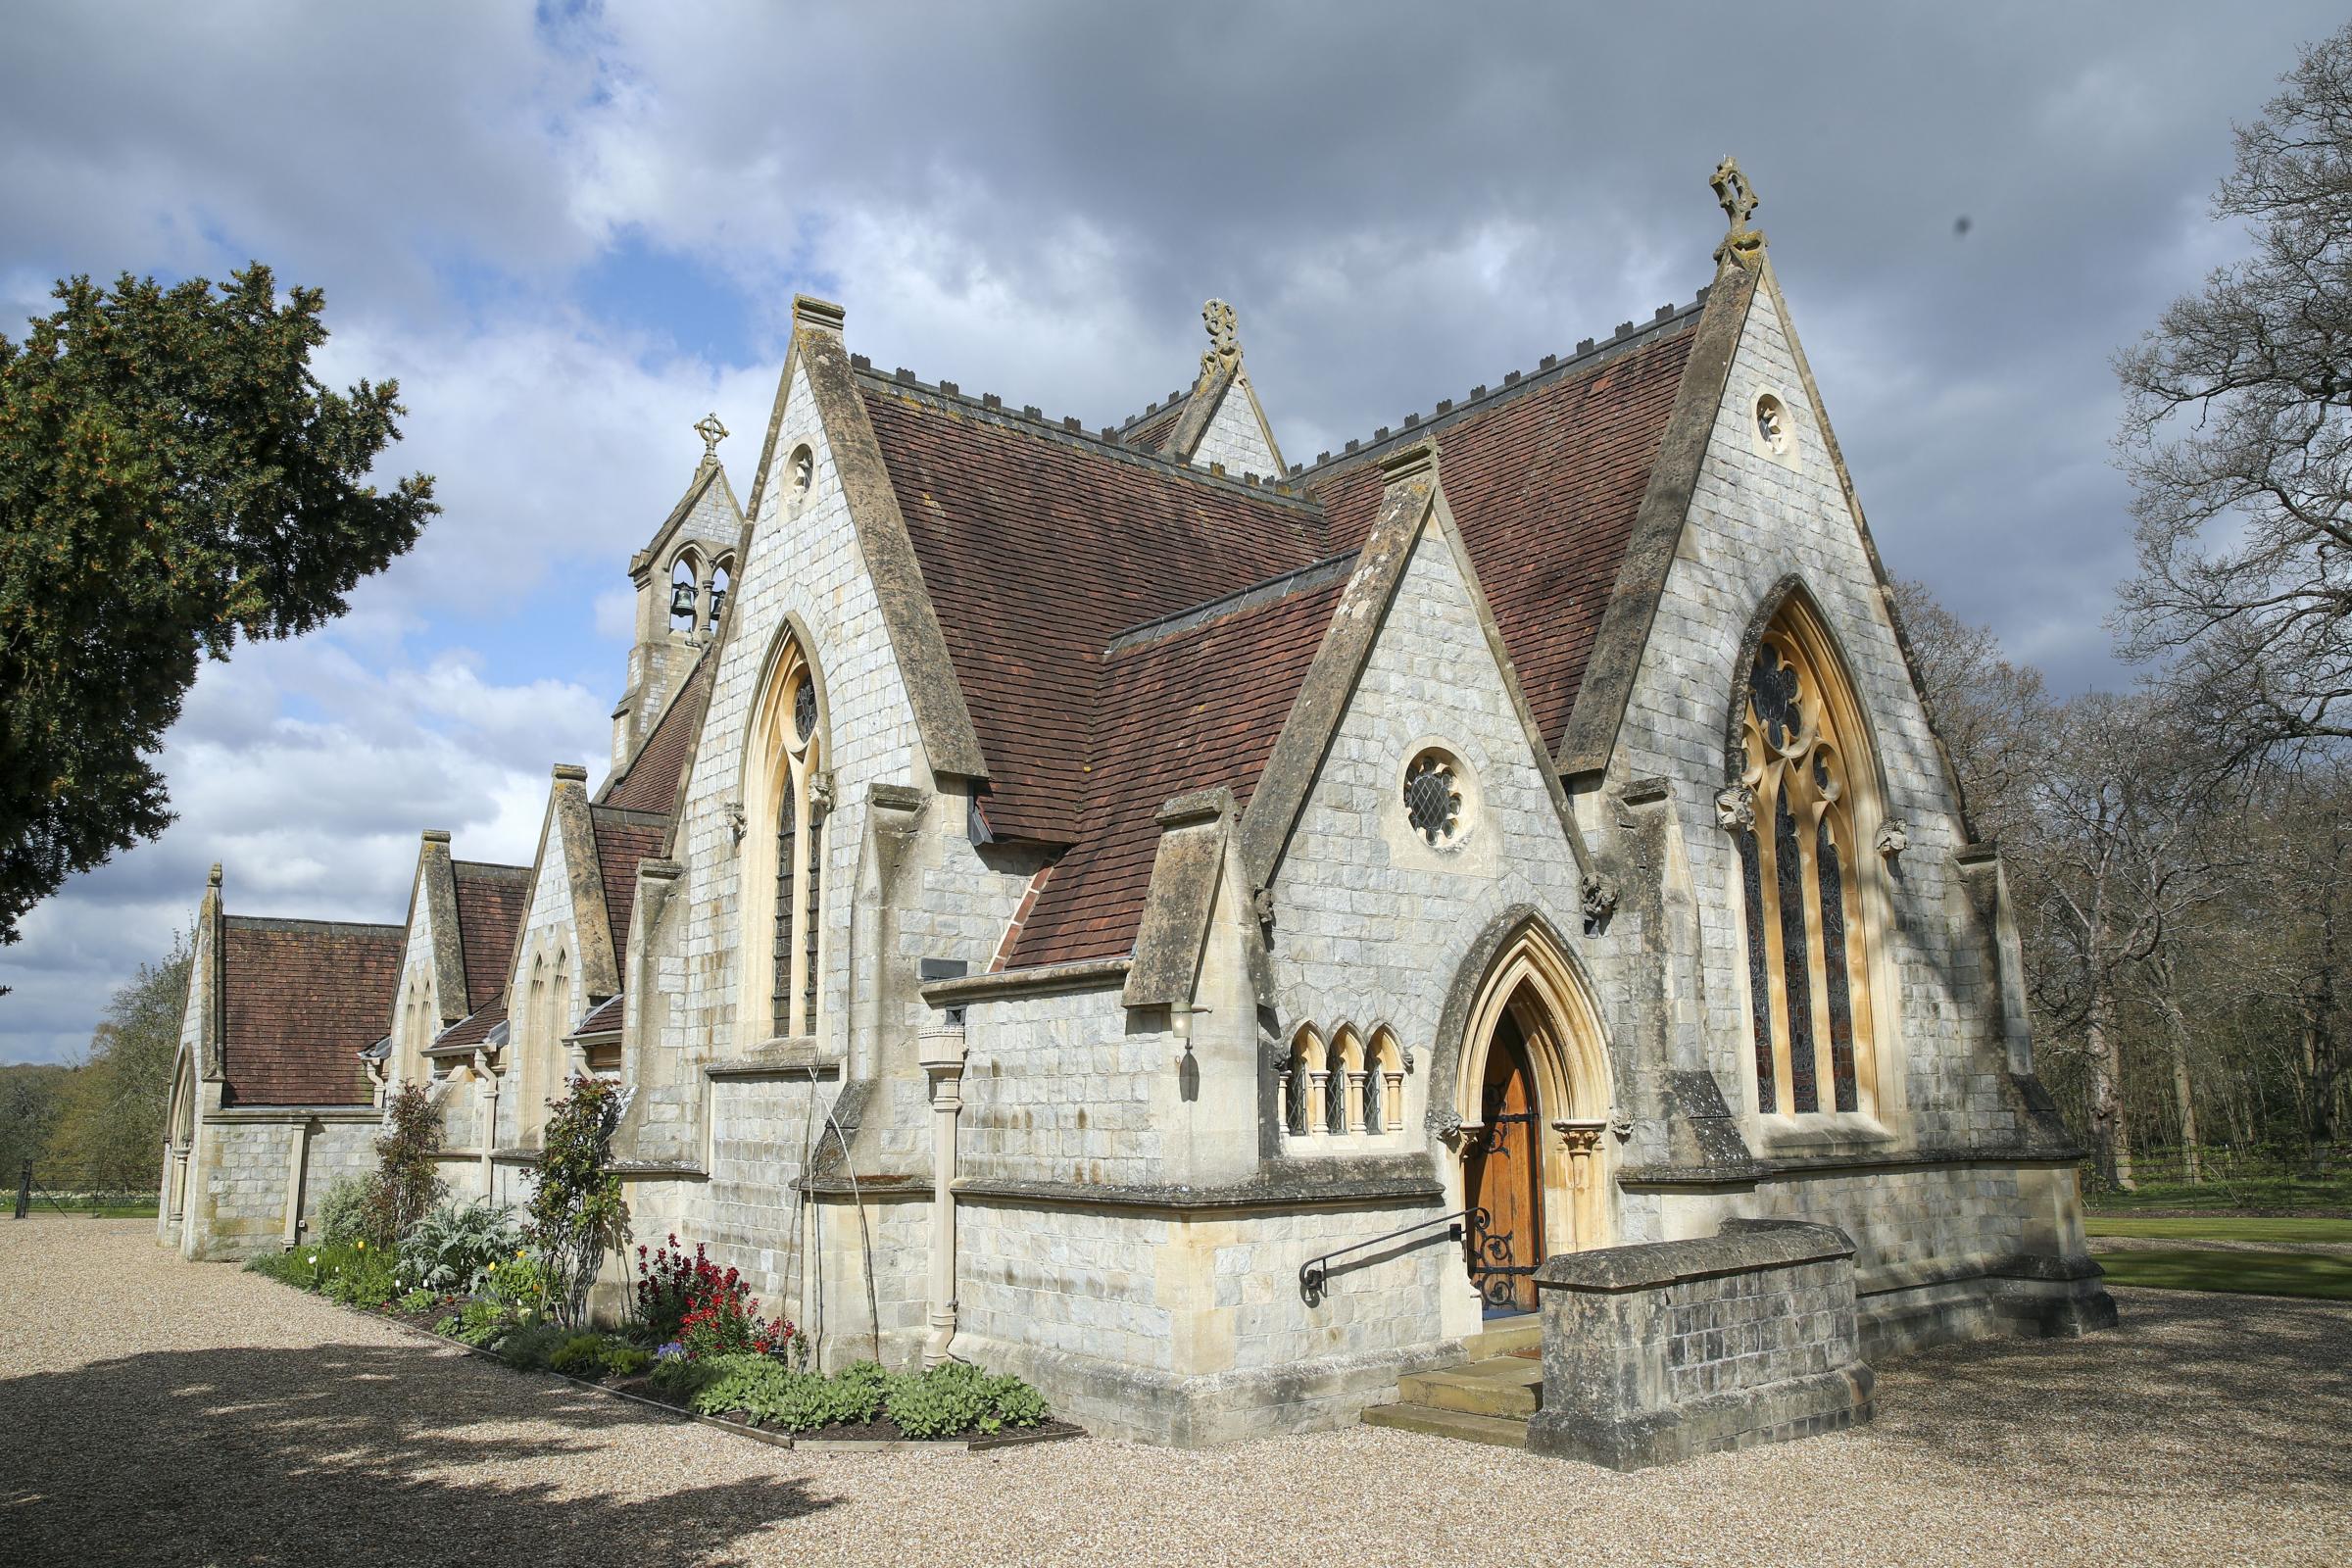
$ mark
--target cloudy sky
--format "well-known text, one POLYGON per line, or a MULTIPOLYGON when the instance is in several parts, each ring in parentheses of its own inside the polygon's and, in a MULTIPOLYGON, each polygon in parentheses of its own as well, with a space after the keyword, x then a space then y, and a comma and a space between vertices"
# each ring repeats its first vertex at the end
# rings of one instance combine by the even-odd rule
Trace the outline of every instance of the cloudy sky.
POLYGON ((419 827, 450 827, 465 858, 528 860, 553 761, 603 762, 627 642, 626 558, 666 513, 701 450, 688 425, 713 408, 738 434, 721 452, 747 490, 796 289, 846 303, 850 343, 877 361, 1103 424, 1190 381, 1203 296, 1233 300, 1254 378, 1288 453, 1304 457, 1694 293, 1723 221, 1704 183, 1718 158, 1736 152, 1886 558, 2071 688, 2121 680, 2102 621, 2130 560, 2107 357, 2236 245, 2205 213, 2230 143, 2301 42, 2341 21, 2331 5, 1699 6, 1035 5, 12 5, 0 53, 0 330, 17 337, 60 274, 219 275, 254 257, 327 293, 328 379, 397 375, 411 413, 393 466, 434 473, 447 514, 329 629, 207 667, 163 759, 180 821, 38 908, 0 963, 0 1060, 71 1058, 114 987, 186 926, 210 860, 224 861, 232 911, 400 920, 419 827))

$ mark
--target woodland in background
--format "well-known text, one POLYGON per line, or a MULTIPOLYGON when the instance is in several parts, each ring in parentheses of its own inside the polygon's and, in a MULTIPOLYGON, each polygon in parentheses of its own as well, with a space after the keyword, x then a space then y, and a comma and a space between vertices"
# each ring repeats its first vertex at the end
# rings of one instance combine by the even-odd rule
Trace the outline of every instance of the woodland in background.
POLYGON ((172 1069, 177 1048, 190 960, 186 941, 176 940, 172 954, 158 964, 143 964, 133 979, 116 991, 81 1061, 70 1066, 34 1064, 0 1066, 0 1177, 12 1195, 25 1160, 32 1160, 36 1180, 50 1192, 152 1193, 159 1180, 172 1069))

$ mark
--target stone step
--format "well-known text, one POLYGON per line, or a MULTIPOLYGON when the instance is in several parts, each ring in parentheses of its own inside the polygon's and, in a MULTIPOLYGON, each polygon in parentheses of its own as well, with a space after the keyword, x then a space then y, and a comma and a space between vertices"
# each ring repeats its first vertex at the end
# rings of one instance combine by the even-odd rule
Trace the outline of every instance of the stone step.
POLYGON ((1540 1361, 1504 1354, 1459 1367, 1406 1376, 1399 1381, 1399 1402, 1479 1415, 1526 1420, 1540 1407, 1543 1372, 1540 1361))
POLYGON ((1361 1417, 1365 1424, 1418 1433, 1431 1436, 1509 1447, 1525 1447, 1527 1429, 1526 1421, 1435 1408, 1416 1404, 1393 1404, 1366 1409, 1361 1417))
POLYGON ((1468 1359, 1474 1362, 1522 1350, 1541 1348, 1542 1338, 1540 1314, 1527 1313, 1514 1316, 1490 1319, 1479 1332, 1466 1336, 1463 1341, 1468 1359))

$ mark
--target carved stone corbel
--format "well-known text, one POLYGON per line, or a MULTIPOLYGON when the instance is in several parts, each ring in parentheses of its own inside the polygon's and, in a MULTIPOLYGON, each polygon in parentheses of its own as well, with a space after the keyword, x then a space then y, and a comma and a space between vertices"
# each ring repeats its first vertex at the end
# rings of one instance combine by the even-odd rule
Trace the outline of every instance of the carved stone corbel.
POLYGON ((1620 903, 1621 890, 1615 879, 1596 872, 1586 875, 1582 883, 1581 904, 1586 933, 1592 935, 1603 930, 1620 903))
POLYGON ((1735 783, 1718 792, 1715 801, 1719 826, 1729 831, 1752 830, 1754 823, 1754 790, 1746 783, 1735 783))
POLYGON ((1877 836, 1876 845, 1877 852, 1884 858, 1891 858, 1904 853, 1908 847, 1907 829, 1901 821, 1889 820, 1883 823, 1877 836))

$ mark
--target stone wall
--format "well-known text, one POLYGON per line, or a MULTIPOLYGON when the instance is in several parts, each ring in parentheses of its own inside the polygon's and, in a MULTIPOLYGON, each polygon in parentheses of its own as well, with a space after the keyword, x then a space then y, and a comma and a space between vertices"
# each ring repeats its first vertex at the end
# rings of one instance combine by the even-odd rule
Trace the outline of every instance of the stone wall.
POLYGON ((241 1259, 286 1246, 290 1183, 295 1177, 292 1153, 307 1125, 311 1133, 296 1200, 299 1239, 310 1239, 318 1203, 336 1179, 372 1169, 377 1116, 370 1108, 311 1112, 263 1108, 216 1112, 207 1117, 200 1146, 200 1168, 192 1171, 186 1218, 185 1255, 213 1259, 241 1259))
POLYGON ((1173 1101, 1180 1047, 1164 1032, 1128 1033, 1128 1011, 1115 990, 1007 999, 971 1008, 959 1141, 959 1171, 969 1179, 1131 1183, 1157 1181, 1163 1147, 1155 1118, 1175 1108, 1154 1100, 1173 1101))
POLYGON ((1253 474, 1268 478, 1280 477, 1281 468, 1266 441, 1246 378, 1238 376, 1221 400, 1190 460, 1194 466, 1205 469, 1220 464, 1232 477, 1253 474))
POLYGON ((1390 1232, 1399 1224, 1398 1208, 1372 1202, 1290 1211, 1071 1204, 977 1193, 958 1200, 959 1312, 955 1353, 1028 1377, 1063 1412, 1102 1435, 1196 1446, 1344 1425, 1367 1406, 1394 1398, 1399 1376, 1459 1358, 1460 1345, 1443 1339, 1438 1308, 1444 1283, 1459 1274, 1459 1250, 1439 1231, 1417 1244, 1364 1253, 1332 1274, 1321 1300, 1310 1306, 1301 1296, 1298 1267, 1310 1257, 1390 1232))
POLYGON ((1840 1429, 1870 1419, 1873 1373, 1859 1357, 1850 1242, 1831 1227, 1784 1222, 1735 1222, 1711 1239, 1606 1249, 1553 1257, 1537 1272, 1544 1337, 1544 1400, 1527 1433, 1529 1450, 1631 1471, 1716 1451, 1840 1429))

